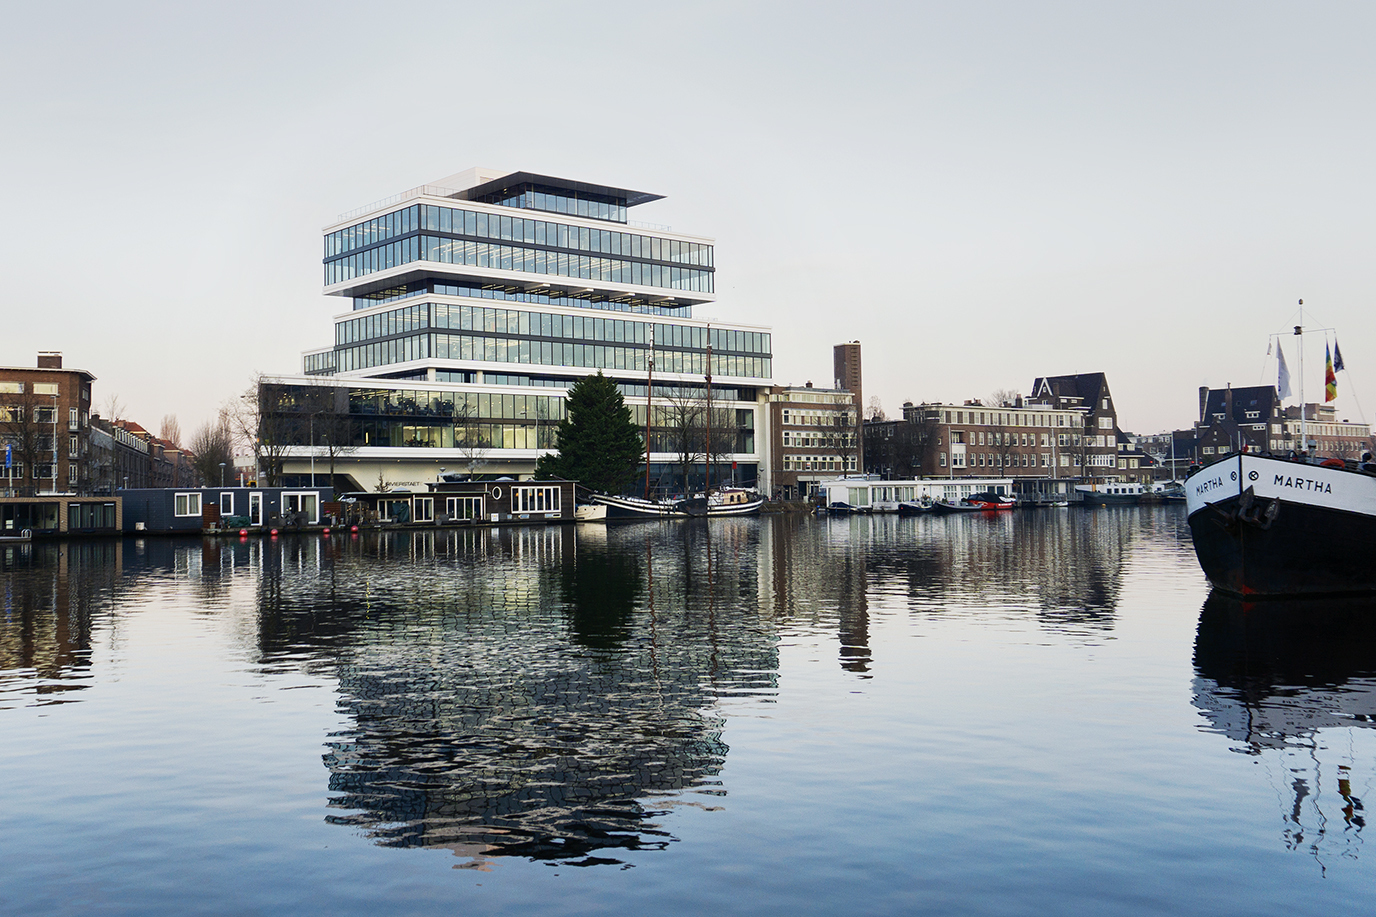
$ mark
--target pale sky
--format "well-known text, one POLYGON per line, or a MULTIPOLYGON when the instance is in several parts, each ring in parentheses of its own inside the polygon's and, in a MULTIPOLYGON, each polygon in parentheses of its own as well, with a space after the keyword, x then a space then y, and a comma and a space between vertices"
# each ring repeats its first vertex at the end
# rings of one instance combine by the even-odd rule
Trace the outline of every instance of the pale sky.
MULTIPOLYGON (((1027 392, 1036 375, 1106 371, 1124 430, 1147 433, 1190 424, 1197 414, 1197 387, 1274 383, 1266 335, 1292 326, 1299 297, 1317 324, 1336 327, 1349 372, 1340 377, 1339 416, 1370 420, 1376 405, 1375 123, 1376 7, 1368 3, 482 3, 135 3, 3 4, 0 270, 5 279, 0 365, 32 365, 40 349, 95 373, 98 405, 116 392, 131 418, 153 429, 171 412, 188 434, 260 373, 300 372, 300 352, 327 344, 345 300, 321 296, 321 228, 343 212, 473 166, 531 171, 666 194, 630 217, 716 238, 717 302, 696 314, 773 326, 775 382, 830 384, 832 344, 862 341, 866 390, 895 415, 904 400, 965 400, 1009 388, 1027 392)), ((1322 346, 1309 349, 1308 400, 1321 390, 1322 346)))

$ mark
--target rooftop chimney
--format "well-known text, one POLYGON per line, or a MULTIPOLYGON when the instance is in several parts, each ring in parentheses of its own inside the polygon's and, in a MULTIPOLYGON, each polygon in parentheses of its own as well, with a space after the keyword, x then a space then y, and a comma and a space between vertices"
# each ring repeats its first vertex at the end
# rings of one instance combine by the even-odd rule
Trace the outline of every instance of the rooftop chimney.
POLYGON ((48 352, 39 352, 37 360, 37 367, 43 369, 62 369, 62 352, 46 351, 48 352))

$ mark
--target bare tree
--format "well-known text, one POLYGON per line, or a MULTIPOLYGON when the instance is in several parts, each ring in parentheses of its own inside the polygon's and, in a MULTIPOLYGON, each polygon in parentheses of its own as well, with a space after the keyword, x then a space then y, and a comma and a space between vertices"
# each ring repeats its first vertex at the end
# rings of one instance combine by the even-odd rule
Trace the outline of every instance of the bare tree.
POLYGON ((859 457, 861 453, 860 431, 858 425, 858 413, 848 410, 834 415, 835 419, 834 427, 829 436, 831 450, 838 456, 842 473, 861 470, 859 457))
POLYGON ((483 434, 483 428, 478 419, 476 395, 470 398, 465 395, 457 395, 455 400, 454 417, 454 445, 471 478, 476 470, 486 464, 485 457, 491 444, 483 434))
POLYGON ((874 422, 882 422, 888 419, 886 414, 883 408, 881 400, 876 396, 872 395, 868 400, 866 415, 867 419, 874 422))
POLYGON ((678 389, 657 398, 654 407, 654 416, 651 423, 652 439, 660 440, 652 450, 672 453, 680 470, 683 489, 688 492, 692 466, 703 457, 702 449, 705 445, 705 400, 695 392, 687 389, 678 389))
MULTIPOLYGON (((738 426, 732 409, 713 406, 710 412, 710 427, 702 431, 703 439, 703 451, 707 461, 714 469, 730 463, 732 455, 738 451, 738 426)), ((713 473, 712 480, 714 487, 724 482, 713 473)), ((703 418, 705 423, 709 416, 704 403, 703 418)))
POLYGON ((125 419, 126 405, 118 395, 112 392, 106 398, 104 404, 104 410, 106 418, 112 423, 125 419))
POLYGON ((166 414, 162 419, 160 427, 159 438, 168 442, 174 446, 180 448, 182 444, 181 439, 182 435, 180 425, 175 414, 166 414))
POLYGON ((995 457, 996 467, 1002 474, 1009 474, 1009 469, 1020 468, 1020 459, 1021 435, 1024 431, 1011 427, 1000 426, 994 428, 991 432, 993 453, 995 457))
POLYGON ((40 479, 54 479, 57 461, 56 436, 54 430, 55 410, 48 397, 35 395, 31 392, 5 394, 0 405, 0 454, 9 446, 12 464, 8 472, 13 474, 8 483, 17 495, 32 495, 38 492, 40 479))
POLYGON ((1015 389, 1005 388, 1001 388, 993 391, 989 396, 988 404, 993 407, 1015 407, 1018 398, 1022 395, 1015 389))
POLYGON ((256 473, 262 475, 267 486, 280 486, 282 462, 287 450, 300 435, 296 416, 285 411, 283 387, 265 382, 261 375, 257 375, 244 393, 226 404, 224 412, 228 418, 233 441, 253 453, 256 473))
POLYGON ((217 487, 222 483, 225 469, 233 466, 233 447, 234 435, 228 410, 222 409, 214 420, 208 421, 197 429, 190 442, 190 448, 193 454, 192 464, 204 484, 217 487))

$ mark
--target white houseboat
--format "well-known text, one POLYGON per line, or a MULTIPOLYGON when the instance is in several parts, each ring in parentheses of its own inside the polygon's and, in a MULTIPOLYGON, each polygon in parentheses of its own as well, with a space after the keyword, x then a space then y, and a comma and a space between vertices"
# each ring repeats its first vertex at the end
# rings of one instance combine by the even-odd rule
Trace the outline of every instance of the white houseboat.
POLYGON ((817 485, 824 495, 827 508, 843 505, 860 512, 897 513, 900 503, 957 503, 972 495, 987 492, 1003 495, 1013 495, 1013 482, 1011 478, 968 478, 950 479, 876 480, 858 477, 821 482, 817 485))

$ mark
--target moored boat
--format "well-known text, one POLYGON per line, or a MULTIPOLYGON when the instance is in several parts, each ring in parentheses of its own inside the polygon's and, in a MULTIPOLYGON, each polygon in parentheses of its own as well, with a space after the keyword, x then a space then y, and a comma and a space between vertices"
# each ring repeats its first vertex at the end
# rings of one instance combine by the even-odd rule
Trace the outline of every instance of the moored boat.
POLYGON ((1076 485, 1076 492, 1080 494, 1083 503, 1089 505, 1138 505, 1150 491, 1138 483, 1108 483, 1104 484, 1076 485))
POLYGON ((932 503, 932 512, 940 515, 964 513, 982 512, 983 508, 979 506, 964 502, 949 502, 944 500, 940 500, 932 503))
POLYGON ((992 492, 983 492, 967 496, 963 502, 977 507, 982 510, 987 511, 1007 510, 1015 507, 1016 501, 1013 497, 992 492))
POLYGON ((605 521, 622 521, 661 518, 667 519, 678 518, 738 516, 758 515, 764 503, 764 498, 751 491, 731 488, 715 492, 708 497, 696 496, 678 500, 648 500, 637 497, 624 497, 594 494, 591 499, 606 507, 605 521))
POLYGON ((1188 517, 1196 553, 1204 573, 1216 588, 1240 596, 1293 596, 1376 592, 1376 475, 1333 458, 1317 465, 1254 454, 1232 455, 1192 473, 1185 482, 1188 517))

